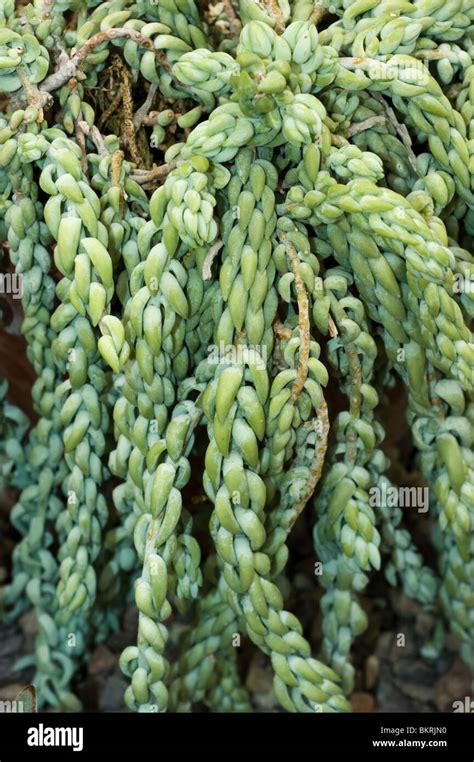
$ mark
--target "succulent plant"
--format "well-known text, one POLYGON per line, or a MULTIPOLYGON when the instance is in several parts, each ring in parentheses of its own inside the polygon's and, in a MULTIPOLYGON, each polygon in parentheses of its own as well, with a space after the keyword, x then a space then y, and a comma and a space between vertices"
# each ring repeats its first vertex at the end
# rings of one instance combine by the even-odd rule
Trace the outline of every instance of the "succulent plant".
POLYGON ((2 589, 3 614, 9 621, 32 608, 39 626, 34 650, 22 663, 33 665, 39 703, 60 709, 79 709, 73 679, 95 644, 119 628, 124 607, 132 601, 138 610, 138 637, 125 648, 119 663, 129 682, 124 701, 133 711, 189 711, 200 701, 214 711, 250 711, 251 699, 240 681, 234 634, 246 635, 271 661, 276 699, 289 712, 347 712, 355 675, 350 652, 368 622, 362 599, 370 575, 380 574, 446 623, 460 640, 462 658, 474 668, 474 347, 471 328, 474 311, 474 9, 469 1, 412 0, 394 13, 392 1, 228 0, 225 13, 205 14, 194 0, 36 0, 24 8, 5 1, 0 12, 0 89, 5 95, 0 127, 0 238, 6 245, 1 265, 4 286, 13 269, 22 282, 23 335, 36 378, 31 394, 37 418, 33 423, 8 401, 6 380, 0 387, 0 481, 19 491, 10 519, 19 536, 12 558, 12 577, 2 589), (291 586, 288 538, 303 509, 312 516, 315 562, 320 564, 322 652, 315 658, 297 615, 285 607, 285 593, 291 586), (406 390, 406 411, 428 497, 425 501, 389 479, 381 414, 397 377, 406 390), (403 520, 403 507, 417 508, 431 524, 439 568, 428 566, 403 520), (170 649, 169 626, 177 618, 182 634, 170 649), (334 389, 342 403, 328 406, 334 389))

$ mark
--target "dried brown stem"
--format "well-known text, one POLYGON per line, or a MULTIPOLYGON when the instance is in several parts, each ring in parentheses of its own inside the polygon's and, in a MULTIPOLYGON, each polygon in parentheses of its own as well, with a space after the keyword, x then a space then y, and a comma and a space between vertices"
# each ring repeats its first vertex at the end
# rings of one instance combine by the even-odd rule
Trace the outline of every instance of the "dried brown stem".
POLYGON ((98 123, 98 128, 101 129, 107 121, 112 115, 118 107, 122 101, 123 95, 121 90, 119 90, 114 97, 112 101, 107 108, 100 116, 98 123))
POLYGON ((123 81, 123 96, 122 100, 123 104, 123 114, 124 122, 123 131, 130 153, 132 160, 135 164, 140 165, 141 159, 136 140, 134 123, 133 118, 133 103, 128 72, 123 67, 122 71, 123 81))
POLYGON ((347 143, 346 139, 340 136, 335 134, 331 134, 331 144, 337 147, 342 147, 347 144, 347 143))
POLYGON ((111 175, 112 185, 120 187, 123 193, 123 191, 120 180, 120 176, 122 164, 124 159, 124 154, 122 150, 118 150, 114 152, 112 157, 111 168, 111 175))
POLYGON ((290 328, 285 326, 280 320, 275 320, 273 324, 273 329, 275 334, 278 338, 287 340, 291 338, 292 332, 290 328))
POLYGON ((40 124, 44 118, 43 107, 49 102, 50 96, 44 99, 37 87, 30 82, 27 75, 22 66, 18 66, 17 72, 23 88, 28 104, 38 109, 38 112, 36 120, 40 124))
POLYGON ((159 62, 162 66, 165 71, 173 77, 173 81, 177 83, 178 86, 183 86, 174 79, 173 71, 172 67, 167 58, 166 53, 162 50, 155 50, 155 54, 159 62))
POLYGON ((320 3, 316 2, 313 10, 308 20, 310 24, 311 22, 317 25, 328 12, 328 9, 320 3))
POLYGON ((145 184, 167 176, 177 165, 177 161, 173 161, 148 170, 142 170, 138 169, 130 175, 131 179, 140 184, 145 184))
POLYGON ((261 0, 261 4, 273 18, 275 22, 275 30, 278 34, 282 34, 285 29, 285 23, 282 11, 278 4, 277 0, 261 0))
POLYGON ((141 118, 140 123, 141 125, 148 126, 154 126, 157 124, 158 116, 160 112, 158 111, 151 111, 146 115, 141 118))

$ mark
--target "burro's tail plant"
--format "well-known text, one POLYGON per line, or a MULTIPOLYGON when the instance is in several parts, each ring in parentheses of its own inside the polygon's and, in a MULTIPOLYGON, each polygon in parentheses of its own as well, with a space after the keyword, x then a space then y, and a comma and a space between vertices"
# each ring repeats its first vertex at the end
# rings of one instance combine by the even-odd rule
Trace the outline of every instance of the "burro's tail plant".
POLYGON ((223 4, 146 0, 36 0, 27 6, 5 1, 0 12, 0 242, 2 247, 0 313, 3 332, 21 331, 36 379, 32 388, 33 422, 8 399, 15 382, 4 365, 0 387, 0 484, 17 498, 1 530, 15 537, 9 577, 0 589, 1 614, 7 622, 32 609, 38 626, 34 650, 21 661, 32 668, 40 706, 78 710, 75 679, 95 645, 119 628, 126 607, 137 608, 137 631, 118 660, 129 682, 123 701, 133 711, 191 711, 199 702, 212 711, 252 711, 253 697, 244 685, 239 645, 261 650, 271 666, 275 699, 288 712, 350 712, 359 637, 367 627, 366 586, 378 574, 437 617, 435 626, 421 653, 431 659, 443 646, 443 630, 452 629, 467 667, 474 669, 474 278, 474 14, 470 2, 404 2, 395 14, 393 2, 229 0, 223 4), (384 446, 388 392, 396 383, 403 392, 420 487, 397 483, 384 446), (291 533, 296 522, 312 541, 310 584, 320 588, 320 653, 315 653, 298 600, 291 533), (409 532, 414 516, 432 539, 439 563, 431 566, 409 532))

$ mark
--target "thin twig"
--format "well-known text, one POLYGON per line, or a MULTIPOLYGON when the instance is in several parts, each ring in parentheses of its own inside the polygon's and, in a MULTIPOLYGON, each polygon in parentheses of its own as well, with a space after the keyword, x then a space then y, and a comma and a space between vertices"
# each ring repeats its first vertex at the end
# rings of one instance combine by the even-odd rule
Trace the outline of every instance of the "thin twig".
MULTIPOLYGON (((151 84, 145 100, 141 107, 137 110, 133 118, 133 124, 136 131, 140 128, 145 121, 149 112, 156 94, 158 87, 156 84, 151 84)), ((156 112, 157 115, 160 112, 156 112)))
POLYGON ((17 66, 17 73, 25 92, 26 97, 28 101, 29 105, 34 105, 37 97, 38 92, 36 88, 30 82, 22 66, 17 66))
POLYGON ((153 44, 152 40, 134 29, 118 27, 102 31, 94 35, 77 51, 67 60, 62 62, 60 68, 44 80, 39 91, 39 98, 36 104, 40 108, 46 105, 50 96, 49 93, 63 86, 67 81, 73 77, 89 55, 93 52, 94 48, 106 41, 121 38, 125 38, 130 39, 148 49, 153 48, 153 44))
POLYGON ((311 22, 317 25, 328 12, 329 12, 327 8, 320 3, 316 2, 313 10, 308 20, 310 24, 311 22))
POLYGON ((40 92, 37 87, 30 82, 27 75, 22 66, 17 67, 18 76, 21 82, 28 104, 38 109, 38 112, 36 120, 39 124, 43 121, 44 117, 43 107, 49 103, 51 96, 48 95, 47 99, 43 99, 40 92))
POLYGON ((140 126, 144 125, 145 126, 155 126, 157 123, 158 117, 160 113, 159 111, 152 111, 147 114, 141 118, 140 126))
POLYGON ((275 30, 278 34, 282 34, 285 29, 285 23, 282 11, 278 4, 277 0, 261 0, 261 4, 273 18, 275 22, 275 30))
POLYGON ((124 158, 124 151, 120 150, 115 151, 112 157, 111 168, 111 180, 113 186, 118 186, 124 192, 120 181, 120 174, 122 165, 124 158))
POLYGON ((122 101, 123 105, 123 116, 124 120, 123 133, 130 152, 131 157, 133 162, 138 165, 142 162, 136 141, 135 130, 133 119, 133 103, 129 77, 125 67, 122 68, 123 86, 123 97, 122 101))
POLYGON ((344 146, 347 145, 347 140, 343 137, 332 133, 331 136, 331 144, 339 148, 344 146))
POLYGON ((110 153, 105 146, 104 139, 100 132, 98 128, 94 124, 91 128, 86 121, 78 121, 78 125, 84 134, 89 137, 94 144, 96 148, 99 155, 106 156, 110 153))
POLYGON ((163 68, 173 79, 174 83, 176 83, 178 87, 182 87, 182 83, 180 83, 174 78, 172 65, 168 61, 165 51, 161 50, 156 50, 155 53, 156 57, 163 68))
POLYGON ((133 173, 129 175, 131 179, 140 184, 144 184, 166 176, 177 166, 177 161, 173 161, 148 170, 142 170, 138 169, 133 173))
POLYGON ((281 321, 277 319, 273 324, 273 329, 275 334, 277 338, 289 340, 292 336, 292 332, 291 328, 285 326, 281 321))
POLYGON ((118 107, 123 98, 123 94, 121 90, 119 90, 114 97, 112 101, 106 109, 100 116, 98 122, 98 126, 100 130, 118 107))
POLYGON ((387 121, 387 117, 380 115, 374 115, 360 122, 355 123, 350 125, 346 131, 346 135, 348 138, 360 133, 375 126, 379 124, 385 124, 387 121))

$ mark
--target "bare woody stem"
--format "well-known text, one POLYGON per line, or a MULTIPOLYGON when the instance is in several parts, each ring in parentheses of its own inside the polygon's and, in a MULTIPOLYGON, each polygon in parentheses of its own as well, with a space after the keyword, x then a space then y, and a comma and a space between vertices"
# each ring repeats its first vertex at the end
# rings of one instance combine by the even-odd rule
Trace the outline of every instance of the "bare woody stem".
POLYGON ((309 22, 317 25, 328 12, 328 9, 320 3, 316 2, 313 10, 308 20, 309 22))
POLYGON ((360 122, 353 123, 346 131, 346 135, 348 138, 360 133, 375 126, 379 124, 385 124, 387 121, 387 117, 380 115, 374 115, 360 122))
POLYGON ((50 103, 51 97, 48 93, 43 93, 34 85, 30 82, 26 73, 22 66, 19 66, 17 70, 18 75, 21 82, 26 99, 29 105, 37 109, 37 114, 36 121, 39 123, 43 122, 44 116, 43 108, 50 103))
POLYGON ((111 175, 112 185, 117 186, 121 188, 120 177, 121 169, 124 158, 124 154, 122 150, 117 150, 113 155, 112 159, 111 168, 111 175))
POLYGON ((276 336, 281 339, 287 339, 287 340, 291 338, 292 332, 289 327, 285 327, 283 323, 279 320, 275 320, 273 324, 273 329, 276 336))
POLYGON ((142 170, 138 169, 133 173, 129 174, 131 179, 140 184, 148 183, 167 176, 177 165, 177 161, 171 161, 171 162, 155 167, 150 170, 142 170))
POLYGON ((152 48, 153 44, 152 40, 139 32, 131 28, 123 28, 119 27, 109 29, 98 33, 94 35, 63 65, 61 69, 45 79, 41 86, 42 91, 50 92, 60 87, 68 81, 76 72, 95 48, 104 42, 119 38, 125 38, 130 39, 148 49, 152 48))
POLYGON ((278 34, 282 34, 285 29, 285 23, 282 11, 278 4, 277 0, 263 0, 263 4, 266 8, 268 12, 273 18, 275 22, 275 30, 278 34))
POLYGON ((121 88, 114 97, 112 101, 109 105, 102 113, 98 121, 98 128, 102 129, 103 126, 118 107, 121 102, 123 98, 123 94, 121 88))
POLYGON ((109 152, 104 143, 104 138, 97 127, 94 124, 91 128, 86 121, 78 121, 78 125, 85 135, 87 135, 91 139, 95 146, 99 155, 104 156, 109 155, 109 152))

